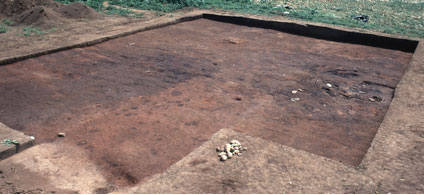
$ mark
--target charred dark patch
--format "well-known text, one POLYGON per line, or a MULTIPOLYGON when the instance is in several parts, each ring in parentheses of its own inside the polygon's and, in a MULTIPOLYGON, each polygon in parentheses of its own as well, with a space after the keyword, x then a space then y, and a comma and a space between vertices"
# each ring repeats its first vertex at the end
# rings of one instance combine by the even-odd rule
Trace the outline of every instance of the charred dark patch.
POLYGON ((359 75, 357 70, 349 70, 337 69, 333 69, 335 70, 330 70, 325 73, 329 73, 333 75, 343 77, 345 78, 358 77, 359 75))

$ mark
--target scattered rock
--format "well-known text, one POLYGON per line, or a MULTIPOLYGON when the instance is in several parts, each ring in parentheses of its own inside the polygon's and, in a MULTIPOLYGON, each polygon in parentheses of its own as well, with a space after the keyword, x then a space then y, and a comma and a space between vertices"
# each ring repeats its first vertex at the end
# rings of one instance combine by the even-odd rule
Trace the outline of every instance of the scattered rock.
POLYGON ((66 137, 66 134, 64 133, 58 133, 57 136, 60 137, 66 137))
POLYGON ((229 38, 224 40, 228 42, 228 43, 237 44, 241 43, 241 40, 236 38, 229 38))
POLYGON ((377 96, 376 96, 371 97, 376 101, 378 102, 382 102, 383 100, 383 99, 377 96))
POLYGON ((296 102, 296 101, 300 101, 300 98, 291 98, 291 101, 296 102))
POLYGON ((332 84, 328 83, 325 85, 329 88, 332 88, 332 84))
POLYGON ((298 92, 298 90, 294 90, 290 93, 295 94, 299 93, 298 92))

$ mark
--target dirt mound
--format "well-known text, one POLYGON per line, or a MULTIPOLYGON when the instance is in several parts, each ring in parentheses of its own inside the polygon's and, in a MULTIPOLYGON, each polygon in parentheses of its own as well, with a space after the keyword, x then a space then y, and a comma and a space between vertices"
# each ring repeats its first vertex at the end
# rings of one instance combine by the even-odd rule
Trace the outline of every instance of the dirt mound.
POLYGON ((91 8, 81 3, 74 3, 69 5, 51 4, 54 6, 37 6, 29 9, 18 15, 13 17, 13 19, 18 25, 20 24, 34 26, 34 27, 49 28, 65 24, 69 22, 69 19, 95 19, 100 17, 101 15, 91 8))
POLYGON ((53 8, 57 7, 61 4, 55 2, 52 0, 1 0, 0 3, 0 15, 3 15, 8 17, 17 15, 22 13, 28 10, 38 6, 44 6, 53 8))
POLYGON ((87 6, 82 3, 78 2, 79 3, 75 3, 59 7, 57 10, 60 13, 65 17, 67 18, 84 19, 95 19, 100 17, 100 14, 99 14, 94 10, 91 8, 87 6))
POLYGON ((35 26, 39 27, 48 28, 62 24, 66 22, 66 21, 61 14, 57 12, 50 8, 43 6, 37 6, 37 7, 30 9, 15 17, 13 19, 16 23, 17 24, 21 24, 35 26))

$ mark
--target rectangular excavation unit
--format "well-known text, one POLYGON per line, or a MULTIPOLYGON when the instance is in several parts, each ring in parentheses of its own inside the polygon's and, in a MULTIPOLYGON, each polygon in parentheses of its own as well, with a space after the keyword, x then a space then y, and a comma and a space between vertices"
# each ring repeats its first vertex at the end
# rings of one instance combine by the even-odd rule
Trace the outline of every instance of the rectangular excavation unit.
MULTIPOLYGON (((372 35, 376 42, 357 41, 367 45, 355 44, 355 40, 337 37, 337 32, 322 28, 319 35, 297 29, 290 34, 275 29, 277 23, 260 28, 261 23, 240 25, 219 21, 225 19, 209 17, 142 32, 86 47, 66 50, 6 65, 0 67, 0 121, 13 128, 35 137, 38 143, 55 141, 74 144, 89 152, 91 158, 103 171, 106 178, 118 185, 134 184, 153 174, 160 173, 199 146, 221 128, 232 128, 238 131, 309 152, 351 165, 359 165, 388 109, 398 83, 411 60, 416 43, 409 42, 397 51, 392 44, 381 44, 387 39, 372 35), (297 35, 292 33, 317 37, 333 33, 334 41, 297 35), (67 133, 65 138, 57 138, 59 132, 67 133)), ((360 37, 358 33, 351 35, 360 37)))

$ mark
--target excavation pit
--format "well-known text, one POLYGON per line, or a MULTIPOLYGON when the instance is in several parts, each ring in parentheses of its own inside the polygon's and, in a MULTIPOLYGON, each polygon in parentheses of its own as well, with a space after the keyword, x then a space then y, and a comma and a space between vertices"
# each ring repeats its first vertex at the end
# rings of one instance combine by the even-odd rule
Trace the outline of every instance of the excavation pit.
MULTIPOLYGON (((109 180, 119 185, 135 184, 154 174, 159 173, 182 158, 204 142, 214 133, 222 128, 230 127, 238 131, 303 150, 351 165, 358 165, 364 156, 390 104, 397 85, 408 65, 415 45, 409 44, 395 51, 393 44, 377 43, 385 38, 376 36, 376 42, 366 42, 367 46, 356 44, 354 40, 328 40, 289 34, 272 28, 276 24, 263 28, 251 22, 247 26, 215 21, 224 19, 209 17, 142 32, 84 48, 77 48, 50 54, 0 67, 0 94, 0 121, 13 128, 36 137, 38 142, 63 142, 76 145, 89 153, 90 159, 98 165, 109 180), (59 132, 67 133, 65 138, 56 138, 59 132)), ((291 33, 310 35, 304 31, 291 33)))

